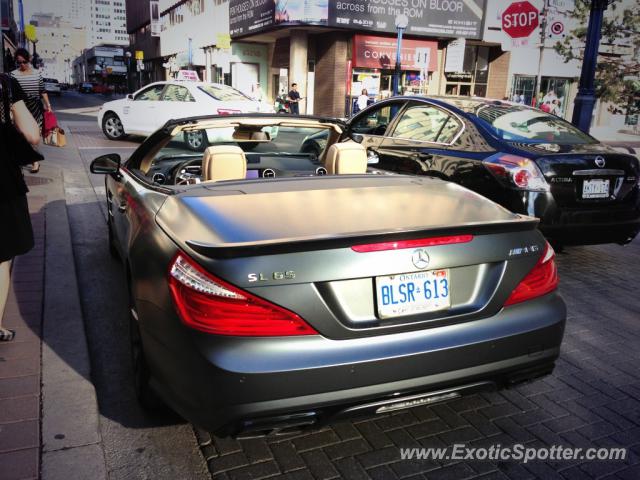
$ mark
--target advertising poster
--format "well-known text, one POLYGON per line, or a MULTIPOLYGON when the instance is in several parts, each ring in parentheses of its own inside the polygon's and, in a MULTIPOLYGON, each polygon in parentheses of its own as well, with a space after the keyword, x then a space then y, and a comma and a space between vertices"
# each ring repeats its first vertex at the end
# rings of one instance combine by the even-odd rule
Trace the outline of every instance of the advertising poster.
POLYGON ((473 39, 482 38, 483 16, 486 0, 354 0, 348 1, 334 0, 230 0, 230 32, 232 37, 245 35, 287 24, 306 24, 348 28, 390 33, 396 33, 395 17, 403 13, 410 20, 405 33, 415 35, 473 39))
POLYGON ((409 21, 405 34, 416 35, 477 39, 482 37, 482 24, 485 0, 467 0, 463 1, 435 0, 398 0, 392 1, 370 0, 357 0, 353 1, 329 1, 329 25, 335 27, 362 28, 380 32, 396 33, 395 20, 396 16, 403 14, 408 17, 409 21))
POLYGON ((254 33, 267 29, 275 24, 275 0, 231 0, 229 4, 229 32, 232 37, 254 33))

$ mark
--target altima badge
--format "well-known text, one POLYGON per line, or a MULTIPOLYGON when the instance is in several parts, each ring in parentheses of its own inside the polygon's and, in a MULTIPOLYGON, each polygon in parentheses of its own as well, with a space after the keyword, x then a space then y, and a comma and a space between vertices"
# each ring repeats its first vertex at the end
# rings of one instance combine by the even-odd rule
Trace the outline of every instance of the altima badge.
POLYGON ((419 269, 423 269, 427 268, 429 264, 430 258, 425 248, 415 249, 412 255, 412 261, 415 267, 419 269))
POLYGON ((605 166, 606 162, 603 156, 596 156, 595 159, 595 163, 597 167, 602 168, 605 166))

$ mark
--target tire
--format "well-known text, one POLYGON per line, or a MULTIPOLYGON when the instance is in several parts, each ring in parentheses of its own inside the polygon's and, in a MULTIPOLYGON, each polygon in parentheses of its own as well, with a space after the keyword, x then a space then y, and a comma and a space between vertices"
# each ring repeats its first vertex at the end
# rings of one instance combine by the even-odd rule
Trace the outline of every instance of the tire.
POLYGON ((188 148, 193 151, 199 152, 203 152, 206 148, 208 146, 208 142, 206 138, 206 132, 203 130, 184 132, 184 141, 188 148))
POLYGON ((129 319, 130 345, 134 389, 138 402, 143 409, 152 412, 156 412, 160 410, 164 410, 166 406, 150 385, 151 374, 147 363, 139 327, 138 322, 134 317, 133 312, 135 308, 132 297, 130 299, 129 319))
POLYGON ((104 134, 108 139, 113 140, 119 140, 123 139, 126 135, 124 128, 120 119, 116 114, 112 112, 107 112, 103 118, 102 125, 102 129, 104 134))

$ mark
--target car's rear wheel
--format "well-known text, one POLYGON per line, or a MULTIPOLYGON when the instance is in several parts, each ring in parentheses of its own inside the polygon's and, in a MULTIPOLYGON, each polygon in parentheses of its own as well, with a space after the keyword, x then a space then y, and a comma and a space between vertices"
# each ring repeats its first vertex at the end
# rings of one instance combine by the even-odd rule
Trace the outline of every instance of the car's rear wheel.
POLYGON ((194 151, 200 152, 204 151, 207 145, 206 132, 203 130, 198 130, 194 131, 184 132, 184 139, 186 144, 188 148, 194 151))
POLYGON ((108 112, 104 117, 102 122, 102 126, 103 132, 108 139, 112 140, 120 140, 126 136, 123 125, 119 117, 113 112, 108 112))

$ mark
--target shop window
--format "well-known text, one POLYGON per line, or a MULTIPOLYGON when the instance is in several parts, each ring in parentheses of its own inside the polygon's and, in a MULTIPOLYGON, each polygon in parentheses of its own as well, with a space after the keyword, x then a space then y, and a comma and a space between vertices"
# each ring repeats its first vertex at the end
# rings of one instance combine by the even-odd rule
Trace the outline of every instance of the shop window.
POLYGON ((482 97, 486 96, 489 70, 489 47, 472 45, 467 45, 465 49, 462 72, 453 72, 445 73, 446 82, 445 91, 446 95, 470 96, 472 95, 482 97))
POLYGON ((460 125, 458 121, 447 113, 437 108, 429 106, 415 106, 407 109, 399 120, 393 133, 394 137, 413 140, 436 143, 450 143, 460 129, 460 125))

